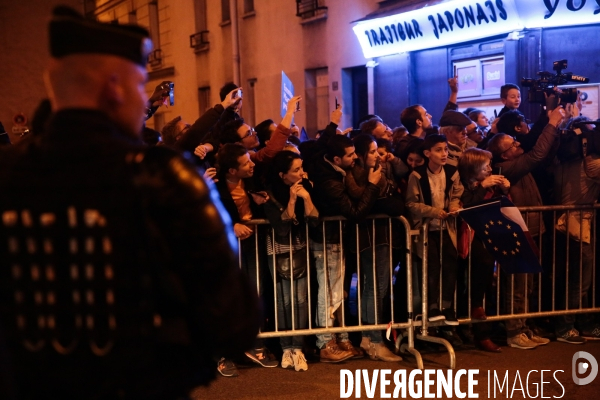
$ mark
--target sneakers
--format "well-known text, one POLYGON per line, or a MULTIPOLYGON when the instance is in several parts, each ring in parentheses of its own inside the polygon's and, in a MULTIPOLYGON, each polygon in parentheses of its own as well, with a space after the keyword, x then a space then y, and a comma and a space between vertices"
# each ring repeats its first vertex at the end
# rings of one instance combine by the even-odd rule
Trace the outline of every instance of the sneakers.
POLYGON ((442 313, 445 319, 445 323, 446 325, 455 326, 459 325, 459 323, 457 319, 455 314, 454 309, 450 308, 448 309, 443 309, 442 313))
POLYGON ((298 372, 301 371, 307 371, 308 367, 306 359, 304 355, 300 349, 296 349, 292 355, 291 354, 293 361, 295 370, 298 372))
POLYGON ((528 339, 539 346, 540 345, 546 345, 551 342, 550 341, 549 339, 541 337, 536 335, 531 331, 530 331, 525 334, 528 336, 528 339))
POLYGON ((261 348, 259 349, 255 349, 245 352, 246 356, 256 363, 264 367, 271 368, 278 366, 278 361, 272 360, 269 356, 269 351, 265 348, 261 348))
POLYGON ((369 356, 370 360, 380 360, 388 362, 395 362, 403 360, 401 357, 393 353, 386 347, 384 343, 374 343, 367 337, 363 337, 360 346, 369 356))
POLYGON ((324 362, 333 363, 341 362, 349 359, 354 356, 353 352, 341 350, 336 343, 335 339, 331 339, 320 351, 320 362, 324 362))
POLYGON ((285 369, 292 368, 294 367, 294 361, 292 357, 292 353, 291 349, 286 349, 283 354, 281 363, 281 367, 285 369))
POLYGON ((593 330, 583 330, 580 336, 588 340, 600 340, 600 326, 596 326, 593 330))
POLYGON ((435 308, 430 310, 429 309, 428 317, 428 321, 430 322, 434 322, 441 321, 445 319, 445 317, 439 309, 435 308))
POLYGON ((227 377, 236 377, 239 375, 238 372, 236 365, 231 361, 224 358, 222 358, 218 361, 217 366, 217 370, 222 376, 227 377))
POLYGON ((539 345, 531 340, 530 341, 528 337, 525 333, 521 333, 507 339, 507 344, 511 347, 521 349, 533 349, 539 345))
POLYGON ((353 355, 352 359, 357 359, 365 357, 364 356, 364 352, 362 348, 355 348, 350 340, 342 340, 337 343, 339 349, 344 351, 348 351, 352 353, 353 355))
POLYGON ((575 329, 574 328, 562 335, 557 335, 557 341, 572 344, 582 344, 586 343, 586 339, 582 338, 584 337, 579 336, 579 332, 575 329))

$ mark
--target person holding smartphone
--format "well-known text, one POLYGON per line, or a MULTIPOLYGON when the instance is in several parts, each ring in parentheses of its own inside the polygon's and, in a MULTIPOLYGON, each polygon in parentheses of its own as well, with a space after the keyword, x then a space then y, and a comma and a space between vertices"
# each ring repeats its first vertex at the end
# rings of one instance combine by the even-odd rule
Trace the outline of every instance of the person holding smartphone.
POLYGON ((264 148, 258 149, 260 145, 260 140, 254 128, 249 125, 241 118, 233 120, 224 125, 218 135, 218 139, 221 144, 234 143, 238 143, 243 145, 247 149, 251 159, 256 164, 263 164, 272 159, 278 152, 282 150, 291 134, 291 126, 293 117, 296 111, 296 104, 301 100, 301 96, 295 96, 288 101, 288 105, 286 113, 282 120, 272 134, 267 144, 264 148))

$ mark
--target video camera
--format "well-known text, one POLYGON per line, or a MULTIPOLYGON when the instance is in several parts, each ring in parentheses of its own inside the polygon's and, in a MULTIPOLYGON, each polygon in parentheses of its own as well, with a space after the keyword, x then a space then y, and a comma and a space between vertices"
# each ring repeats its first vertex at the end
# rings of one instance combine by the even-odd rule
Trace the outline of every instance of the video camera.
POLYGON ((545 71, 541 71, 537 73, 539 79, 527 78, 521 79, 521 86, 530 88, 528 95, 528 102, 535 103, 546 104, 548 110, 553 110, 559 104, 559 100, 563 103, 573 103, 577 101, 578 92, 576 88, 569 88, 556 92, 555 88, 560 85, 564 85, 568 82, 585 83, 589 83, 589 78, 574 74, 571 72, 562 73, 563 70, 567 68, 567 60, 561 60, 553 62, 553 69, 556 73, 545 71), (547 102, 547 98, 554 99, 547 102), (556 95, 553 97, 550 95, 556 95))

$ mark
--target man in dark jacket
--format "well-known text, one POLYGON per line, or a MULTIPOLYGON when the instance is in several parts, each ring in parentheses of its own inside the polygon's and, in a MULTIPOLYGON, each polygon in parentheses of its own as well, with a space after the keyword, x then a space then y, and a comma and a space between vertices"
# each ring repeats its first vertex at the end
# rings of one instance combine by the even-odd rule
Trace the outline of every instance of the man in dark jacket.
MULTIPOLYGON (((246 224, 251 220, 262 216, 262 205, 270 199, 265 191, 255 191, 253 178, 254 174, 255 164, 250 158, 250 154, 242 144, 236 143, 229 143, 222 146, 218 153, 219 169, 217 185, 221 199, 233 223, 234 233, 240 244, 240 267, 248 276, 253 285, 257 286, 258 294, 262 297, 264 287, 260 265, 257 261, 257 254, 265 242, 264 236, 258 234, 258 226, 246 224)), ((261 339, 257 339, 253 349, 245 353, 251 360, 264 367, 276 367, 278 362, 270 359, 268 350, 261 339)), ((237 368, 229 359, 221 359, 216 367, 223 376, 237 376, 237 368)))
POLYGON ((214 378, 214 354, 234 355, 250 347, 258 330, 258 309, 256 293, 237 267, 237 244, 230 240, 231 226, 221 218, 222 207, 195 169, 166 148, 140 148, 139 136, 144 119, 146 63, 151 44, 146 30, 136 26, 121 26, 86 20, 71 8, 57 7, 49 27, 51 59, 44 76, 54 112, 43 135, 9 150, 0 157, 0 191, 11 196, 0 196, 0 264, 0 399, 65 399, 98 398, 173 399, 186 396, 192 388, 214 378))
MULTIPOLYGON (((363 194, 358 201, 351 199, 346 190, 344 181, 346 174, 352 167, 357 157, 352 140, 343 135, 335 135, 342 116, 341 105, 332 114, 331 122, 317 142, 321 150, 316 152, 308 175, 315 185, 313 200, 321 216, 342 216, 356 222, 367 216, 379 195, 377 183, 381 177, 381 168, 369 172, 368 182, 363 194)), ((317 320, 317 326, 332 327, 335 320, 334 315, 343 301, 344 269, 343 271, 341 248, 342 239, 339 235, 338 222, 326 222, 325 239, 314 241, 313 250, 316 260, 317 279, 319 284, 317 320), (327 264, 328 274, 324 273, 327 264), (324 258, 325 253, 327 257, 326 264, 324 258), (326 290, 328 295, 326 300, 326 290)), ((325 362, 339 362, 352 357, 363 357, 362 351, 353 347, 346 333, 340 333, 338 344, 332 334, 317 335, 317 345, 320 349, 320 361, 325 362)))
MULTIPOLYGON (((514 204, 519 207, 543 205, 540 193, 531 172, 535 168, 545 160, 558 138, 558 128, 564 117, 565 113, 562 107, 558 107, 550 113, 549 122, 543 130, 532 150, 528 152, 524 152, 519 143, 514 137, 501 133, 496 134, 489 142, 488 149, 492 154, 494 167, 500 169, 500 174, 510 181, 510 189, 509 194, 514 204)), ((547 339, 541 338, 533 334, 526 325, 523 318, 506 320, 507 336, 507 342, 509 346, 521 349, 530 349, 540 345, 547 344, 547 339)), ((526 297, 533 286, 533 276, 529 274, 514 274, 514 296, 505 293, 504 299, 505 309, 520 313, 526 312, 526 297)), ((508 111, 502 115, 498 123, 498 128, 506 131, 526 134, 530 131, 524 117, 516 111, 508 111), (506 122, 515 120, 510 125, 506 122)), ((540 213, 533 212, 523 216, 528 223, 528 228, 532 237, 538 237, 546 231, 540 213)), ((505 281, 504 288, 509 288, 511 284, 511 275, 503 274, 505 281)))

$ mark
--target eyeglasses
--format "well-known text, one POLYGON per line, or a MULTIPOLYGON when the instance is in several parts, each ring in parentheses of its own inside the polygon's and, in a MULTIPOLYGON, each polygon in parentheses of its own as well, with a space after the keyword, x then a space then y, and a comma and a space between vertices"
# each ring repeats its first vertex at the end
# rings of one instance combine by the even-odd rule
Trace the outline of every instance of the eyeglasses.
POLYGON ((241 139, 242 139, 242 140, 246 138, 251 136, 256 135, 256 131, 252 128, 251 127, 241 139))
POLYGON ((519 143, 516 139, 516 138, 511 136, 513 140, 513 141, 510 147, 509 147, 500 154, 503 154, 513 148, 515 148, 519 147, 520 144, 519 143))

